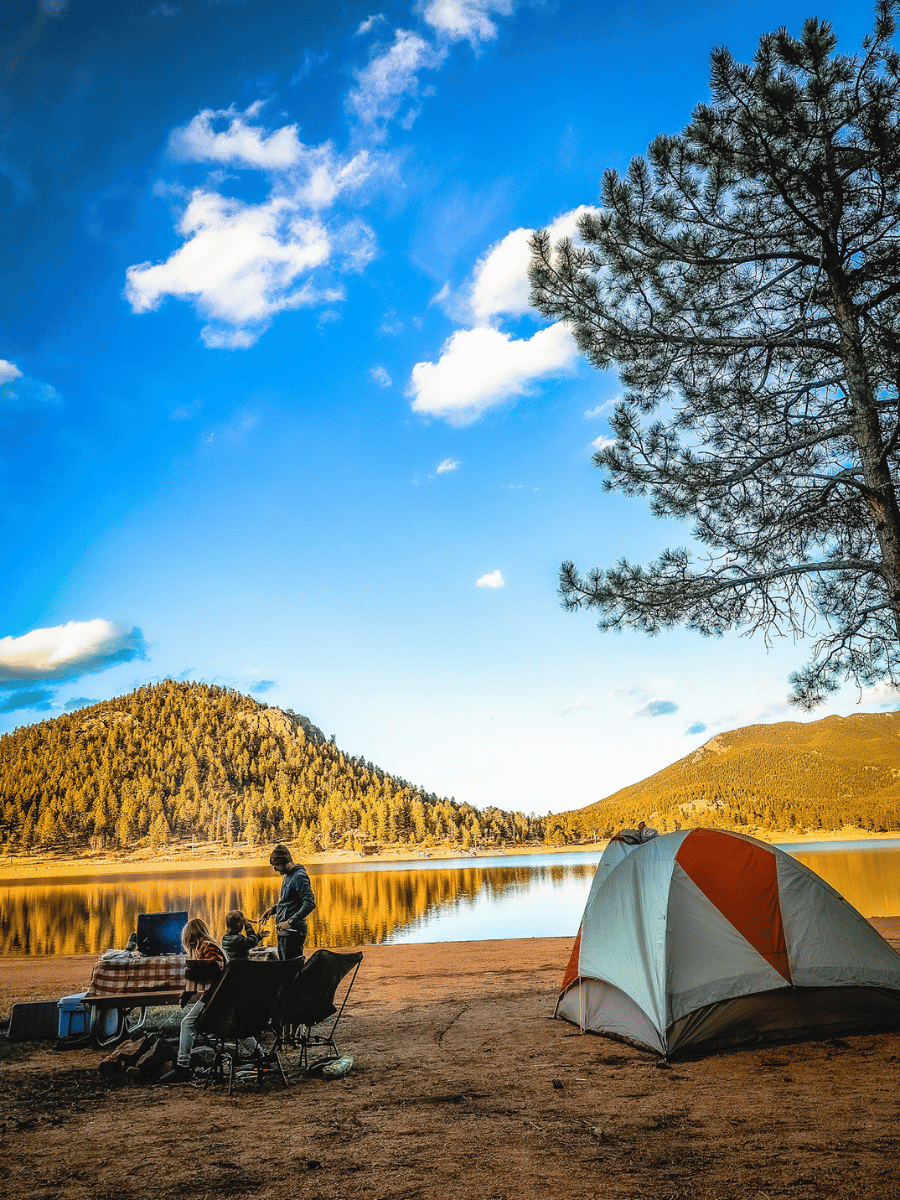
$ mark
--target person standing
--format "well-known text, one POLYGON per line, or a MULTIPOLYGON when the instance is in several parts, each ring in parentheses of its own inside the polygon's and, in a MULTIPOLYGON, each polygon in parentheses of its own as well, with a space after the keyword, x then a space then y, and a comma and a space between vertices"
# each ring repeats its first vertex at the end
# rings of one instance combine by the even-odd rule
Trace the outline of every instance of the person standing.
POLYGON ((276 843, 268 859, 272 867, 282 878, 281 890, 278 902, 263 913, 263 921, 275 914, 279 958, 283 960, 302 958, 307 931, 306 917, 315 909, 316 905, 308 873, 304 867, 294 863, 290 850, 283 843, 276 843))

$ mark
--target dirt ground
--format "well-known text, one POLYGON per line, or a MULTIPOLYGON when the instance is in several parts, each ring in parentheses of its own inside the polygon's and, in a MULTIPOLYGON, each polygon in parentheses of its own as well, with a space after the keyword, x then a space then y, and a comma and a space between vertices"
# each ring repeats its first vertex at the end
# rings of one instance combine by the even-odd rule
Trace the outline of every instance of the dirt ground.
MULTIPOLYGON (((663 1065, 652 1055, 552 1020, 555 996, 571 944, 568 938, 364 948, 364 961, 337 1040, 356 1062, 348 1077, 331 1082, 300 1075, 294 1051, 285 1056, 290 1088, 241 1082, 230 1099, 222 1089, 138 1084, 98 1074, 99 1051, 0 1040, 0 1194, 39 1200, 241 1197, 330 1200, 347 1197, 524 1200, 652 1197, 656 1200, 900 1200, 900 1032, 753 1048, 663 1065)), ((0 1016, 17 1000, 56 998, 85 988, 92 957, 49 960, 0 959, 0 1016)), ((900 950, 900 920, 874 922, 900 950)))

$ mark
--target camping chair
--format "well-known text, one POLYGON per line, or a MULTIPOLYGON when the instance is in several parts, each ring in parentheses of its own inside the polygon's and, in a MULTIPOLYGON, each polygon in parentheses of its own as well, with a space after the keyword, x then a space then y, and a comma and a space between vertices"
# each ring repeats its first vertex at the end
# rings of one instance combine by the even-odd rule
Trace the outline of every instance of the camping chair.
POLYGON ((286 1088, 287 1080, 277 1054, 277 1043, 267 1050, 259 1041, 269 1025, 277 999, 284 986, 294 979, 299 969, 297 961, 265 961, 233 960, 228 962, 222 977, 216 985, 197 1023, 198 1038, 214 1049, 214 1057, 208 1072, 205 1086, 214 1081, 224 1082, 227 1059, 228 1095, 232 1092, 236 1069, 242 1061, 255 1067, 259 1086, 266 1071, 277 1069, 286 1088), (239 1041, 253 1037, 258 1047, 249 1056, 240 1049, 239 1041))
POLYGON ((273 1025, 279 1033, 273 1050, 285 1045, 299 1046, 301 1050, 300 1067, 305 1070, 309 1067, 309 1046, 329 1047, 333 1058, 341 1056, 333 1036, 341 1018, 363 957, 362 952, 343 954, 321 949, 314 952, 304 964, 294 980, 286 984, 275 1008, 273 1025), (352 972, 339 1009, 335 1002, 336 992, 342 980, 352 972), (312 1028, 331 1017, 335 1019, 326 1030, 313 1035, 312 1028))

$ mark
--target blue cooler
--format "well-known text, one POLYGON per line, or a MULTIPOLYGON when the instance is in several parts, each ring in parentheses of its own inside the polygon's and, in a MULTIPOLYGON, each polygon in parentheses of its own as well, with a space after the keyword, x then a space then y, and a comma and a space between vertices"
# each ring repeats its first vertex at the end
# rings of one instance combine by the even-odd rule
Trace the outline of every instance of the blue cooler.
POLYGON ((87 1008, 81 1003, 86 991, 59 999, 57 1006, 59 1014, 58 1023, 58 1034, 59 1038, 89 1033, 89 1013, 87 1008))

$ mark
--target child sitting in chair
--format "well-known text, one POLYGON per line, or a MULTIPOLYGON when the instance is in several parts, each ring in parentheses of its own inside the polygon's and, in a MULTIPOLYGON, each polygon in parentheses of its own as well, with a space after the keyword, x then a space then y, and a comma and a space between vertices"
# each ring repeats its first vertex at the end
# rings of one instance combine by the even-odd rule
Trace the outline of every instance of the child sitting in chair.
POLYGON ((247 959, 250 950, 261 942, 262 936, 254 930, 251 923, 240 910, 232 910, 225 915, 226 932, 222 940, 222 947, 228 959, 247 959))
MULTIPOLYGON (((208 928, 202 919, 194 918, 183 928, 181 938, 187 957, 185 969, 186 989, 182 994, 181 1003, 186 1009, 181 1021, 177 1061, 172 1070, 161 1076, 160 1083, 187 1082, 192 1076, 191 1053, 195 1039, 197 1022, 225 967, 225 957, 221 947, 211 936, 208 928)), ((240 1040, 241 1049, 247 1054, 253 1053, 257 1045, 254 1038, 240 1040)))

